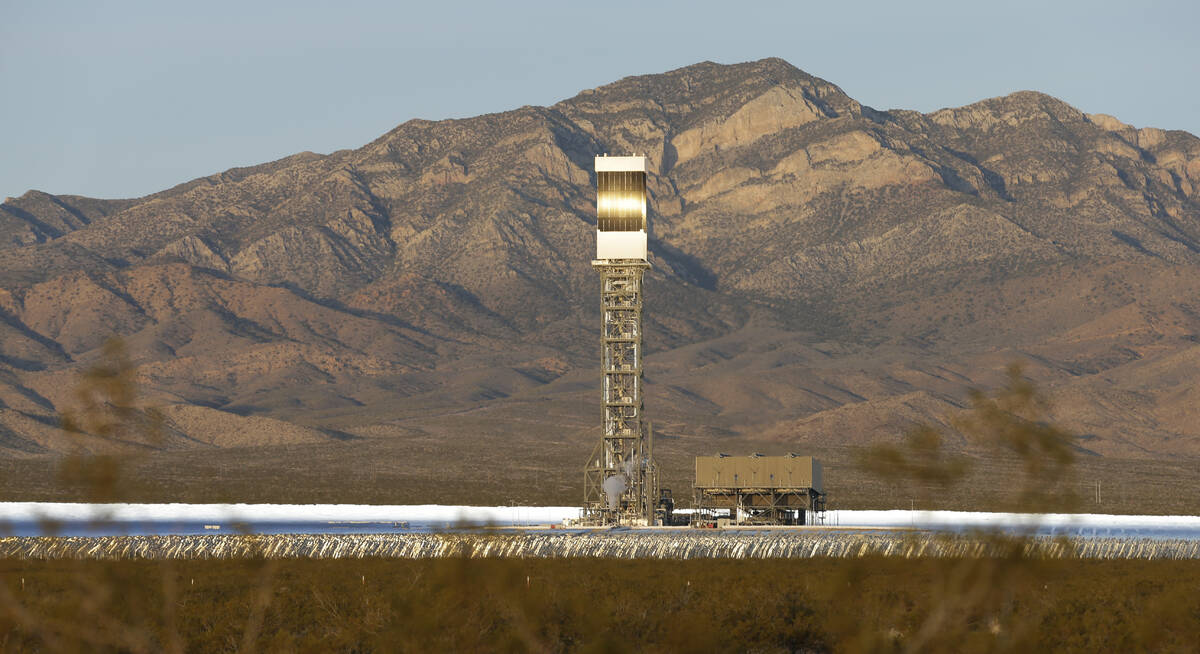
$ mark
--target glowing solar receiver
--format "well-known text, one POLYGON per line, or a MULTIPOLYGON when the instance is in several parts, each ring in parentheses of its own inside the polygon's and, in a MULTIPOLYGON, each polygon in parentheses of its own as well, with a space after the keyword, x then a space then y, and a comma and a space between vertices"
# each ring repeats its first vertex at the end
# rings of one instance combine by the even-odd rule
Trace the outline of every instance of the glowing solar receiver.
POLYGON ((628 156, 612 157, 604 156, 595 158, 597 181, 597 260, 637 259, 645 261, 647 256, 646 176, 647 170, 646 158, 641 156, 628 156))

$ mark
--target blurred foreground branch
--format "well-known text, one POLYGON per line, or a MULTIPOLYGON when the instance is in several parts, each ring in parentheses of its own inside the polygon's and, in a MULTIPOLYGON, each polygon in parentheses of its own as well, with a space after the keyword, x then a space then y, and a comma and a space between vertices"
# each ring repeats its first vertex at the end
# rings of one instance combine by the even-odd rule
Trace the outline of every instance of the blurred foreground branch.
MULTIPOLYGON (((1075 436, 1048 421, 1049 402, 1024 375, 1022 364, 1014 363, 1007 368, 1005 385, 990 394, 974 388, 968 392, 970 408, 962 415, 949 420, 952 427, 989 456, 1016 457, 1023 475, 1010 486, 1015 489, 1012 509, 1023 510, 1070 509, 1078 503, 1075 495, 1065 484, 1075 459, 1075 436)), ((971 460, 965 455, 951 452, 946 448, 947 434, 936 425, 918 424, 907 431, 901 444, 878 444, 868 449, 859 460, 859 466, 876 477, 894 484, 908 486, 918 490, 934 488, 943 493, 957 486, 972 470, 971 460)))
POLYGON ((73 451, 64 459, 60 468, 59 480, 73 490, 81 490, 89 502, 113 502, 126 498, 129 480, 121 478, 124 458, 162 446, 164 430, 162 414, 154 408, 145 406, 140 402, 135 369, 123 340, 115 336, 106 341, 96 362, 81 373, 73 392, 75 405, 59 414, 62 427, 73 440, 73 451))

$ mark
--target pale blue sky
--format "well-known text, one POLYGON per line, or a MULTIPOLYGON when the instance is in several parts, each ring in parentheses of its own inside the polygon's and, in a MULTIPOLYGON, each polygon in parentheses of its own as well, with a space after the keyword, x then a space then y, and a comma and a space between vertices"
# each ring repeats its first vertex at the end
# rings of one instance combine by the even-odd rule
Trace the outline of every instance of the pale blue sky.
POLYGON ((619 2, 397 2, 333 1, 147 2, 0 0, 0 197, 37 190, 105 197, 134 197, 229 168, 260 163, 305 150, 321 152, 358 147, 407 119, 463 117, 531 104, 546 105, 624 76, 660 72, 705 60, 731 64, 775 55, 838 86, 870 107, 928 111, 1030 88, 1055 95, 1085 111, 1112 114, 1133 125, 1200 131, 1200 3, 1195 0, 1128 2, 967 2, 619 2))

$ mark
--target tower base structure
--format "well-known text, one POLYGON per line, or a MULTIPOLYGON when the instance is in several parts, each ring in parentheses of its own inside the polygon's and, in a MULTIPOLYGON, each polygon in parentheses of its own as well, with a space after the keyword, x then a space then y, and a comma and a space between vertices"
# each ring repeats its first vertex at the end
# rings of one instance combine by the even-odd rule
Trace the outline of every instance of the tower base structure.
POLYGON ((584 469, 584 503, 580 524, 622 526, 653 525, 659 523, 656 514, 659 503, 658 477, 653 458, 653 434, 649 424, 643 421, 642 286, 644 273, 651 266, 643 259, 598 259, 591 263, 601 277, 602 321, 601 343, 602 355, 602 399, 604 415, 603 433, 584 469))

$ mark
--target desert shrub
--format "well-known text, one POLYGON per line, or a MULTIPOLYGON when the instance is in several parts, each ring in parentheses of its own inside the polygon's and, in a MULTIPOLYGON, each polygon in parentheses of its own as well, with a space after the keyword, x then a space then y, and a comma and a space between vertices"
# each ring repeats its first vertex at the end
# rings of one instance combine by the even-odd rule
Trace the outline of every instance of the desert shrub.
POLYGON ((596 559, 548 560, 368 560, 180 561, 168 568, 151 561, 86 562, 94 582, 80 586, 78 562, 0 561, 0 649, 7 651, 171 651, 183 643, 187 651, 325 651, 646 652, 943 651, 1193 651, 1200 634, 1200 563, 1185 561, 1125 561, 1049 560, 1015 568, 1007 559, 962 560, 873 558, 862 560, 711 560, 665 561, 596 559), (968 594, 1004 578, 1004 591, 973 602, 968 594))

